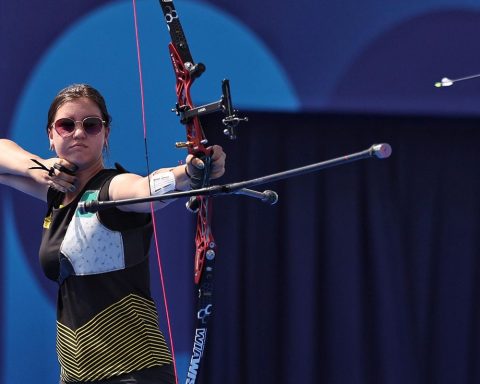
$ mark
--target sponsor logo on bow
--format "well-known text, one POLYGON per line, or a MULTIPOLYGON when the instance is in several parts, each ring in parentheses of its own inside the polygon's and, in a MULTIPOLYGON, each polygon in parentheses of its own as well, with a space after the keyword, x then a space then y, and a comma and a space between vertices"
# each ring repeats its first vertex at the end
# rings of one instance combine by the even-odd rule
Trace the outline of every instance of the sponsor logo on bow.
POLYGON ((202 321, 203 324, 207 323, 206 322, 206 317, 212 314, 212 309, 213 305, 212 304, 208 304, 205 308, 200 309, 197 313, 197 318, 202 321))
POLYGON ((198 373, 199 365, 201 357, 202 357, 205 345, 207 329, 205 328, 197 328, 195 332, 195 339, 194 343, 193 352, 190 363, 189 368, 187 375, 186 384, 194 384, 198 373))
POLYGON ((176 11, 176 10, 169 6, 166 7, 167 11, 165 14, 165 18, 167 23, 171 23, 174 19, 178 19, 178 15, 176 11))

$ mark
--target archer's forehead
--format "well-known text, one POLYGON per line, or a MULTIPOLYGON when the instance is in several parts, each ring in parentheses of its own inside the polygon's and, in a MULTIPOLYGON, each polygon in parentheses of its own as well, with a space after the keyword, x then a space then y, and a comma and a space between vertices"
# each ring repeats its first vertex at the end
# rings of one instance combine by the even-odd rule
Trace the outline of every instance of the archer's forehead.
POLYGON ((97 104, 93 101, 87 98, 80 98, 74 100, 68 101, 64 103, 58 108, 56 113, 55 118, 66 117, 77 119, 82 119, 88 116, 101 116, 101 111, 97 104))

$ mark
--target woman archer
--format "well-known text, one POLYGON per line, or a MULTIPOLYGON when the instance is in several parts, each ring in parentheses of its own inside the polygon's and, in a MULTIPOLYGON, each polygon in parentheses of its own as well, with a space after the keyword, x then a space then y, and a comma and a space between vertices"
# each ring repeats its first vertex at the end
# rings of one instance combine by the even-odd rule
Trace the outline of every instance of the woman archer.
MULTIPOLYGON (((157 310, 150 293, 148 255, 152 231, 149 203, 124 206, 103 211, 96 214, 84 213, 77 209, 79 202, 94 199, 105 201, 159 195, 177 190, 189 190, 192 178, 201 178, 205 167, 201 160, 189 154, 184 165, 156 170, 147 177, 129 173, 120 167, 116 169, 105 169, 102 152, 108 147, 111 120, 103 97, 97 90, 87 84, 75 84, 60 91, 51 104, 48 114, 47 131, 50 147, 57 154, 55 158, 43 159, 27 151, 12 141, 0 139, 0 182, 46 202, 47 206, 40 249, 40 263, 46 277, 58 283, 57 318, 57 352, 60 365, 60 383, 145 384, 156 383, 166 384, 175 382, 170 351, 158 326, 157 310)), ((225 154, 220 146, 212 146, 211 179, 221 177, 225 170, 225 154)), ((164 207, 167 202, 155 202, 155 210, 164 207)))

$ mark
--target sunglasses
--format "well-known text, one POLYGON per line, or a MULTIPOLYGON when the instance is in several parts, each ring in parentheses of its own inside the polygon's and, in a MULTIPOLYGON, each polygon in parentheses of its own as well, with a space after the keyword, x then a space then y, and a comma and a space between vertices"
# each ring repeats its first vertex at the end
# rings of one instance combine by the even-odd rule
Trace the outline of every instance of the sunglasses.
POLYGON ((105 122, 101 118, 97 117, 87 117, 80 121, 76 121, 70 118, 61 118, 55 121, 52 125, 55 129, 58 134, 62 137, 66 137, 71 136, 74 132, 76 128, 76 123, 81 123, 83 128, 87 135, 95 136, 99 134, 104 126, 105 122))

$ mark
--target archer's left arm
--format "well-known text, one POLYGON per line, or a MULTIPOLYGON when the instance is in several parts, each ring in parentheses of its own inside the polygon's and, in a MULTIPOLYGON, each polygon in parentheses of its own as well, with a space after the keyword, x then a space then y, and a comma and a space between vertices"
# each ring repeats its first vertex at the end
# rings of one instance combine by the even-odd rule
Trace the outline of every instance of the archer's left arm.
MULTIPOLYGON (((109 196, 110 200, 118 200, 147 197, 153 195, 159 195, 170 192, 187 190, 191 188, 192 177, 196 177, 203 172, 205 165, 200 159, 189 154, 186 159, 186 163, 172 168, 161 168, 151 173, 148 177, 144 177, 130 173, 121 174, 114 177, 110 183, 109 192, 109 196)), ((215 145, 212 148, 210 179, 215 179, 221 177, 225 171, 225 163, 226 155, 221 146, 215 145)), ((134 212, 150 212, 150 203, 138 204, 118 207, 119 210, 134 212)), ((169 204, 172 200, 160 201, 154 203, 154 209, 157 210, 162 208, 169 204)))

